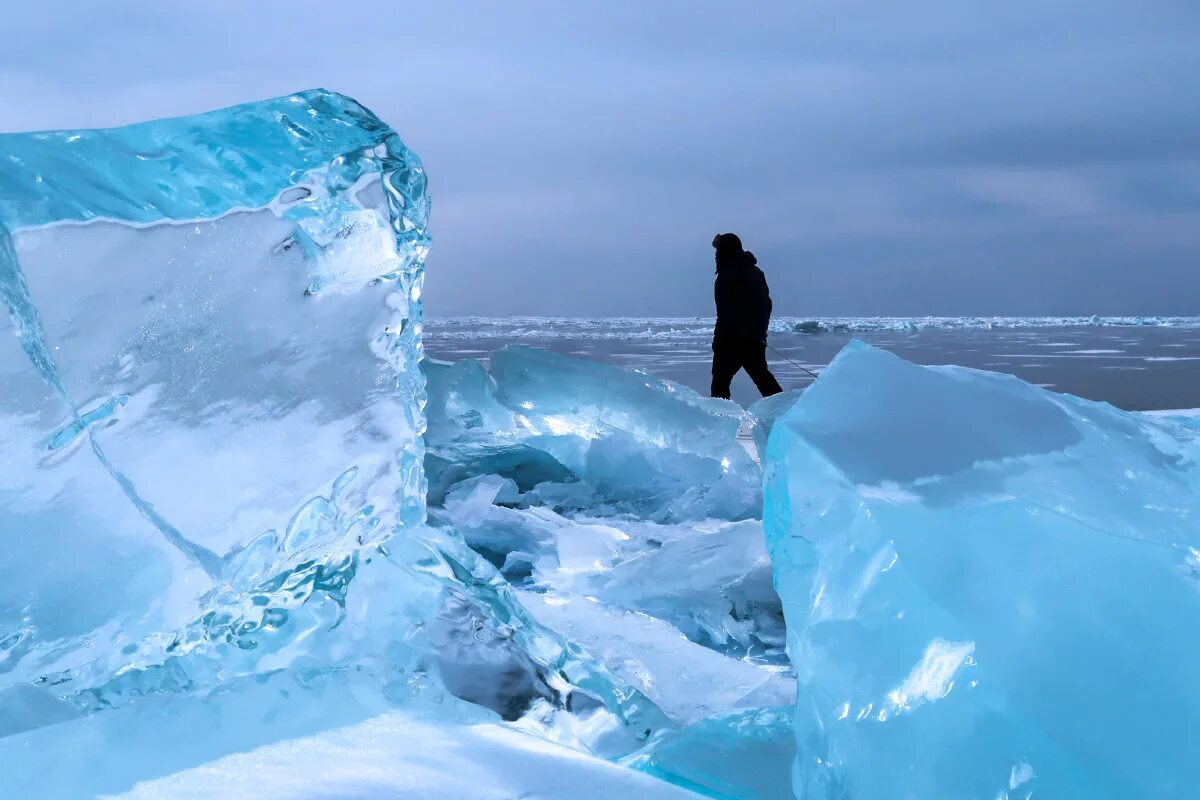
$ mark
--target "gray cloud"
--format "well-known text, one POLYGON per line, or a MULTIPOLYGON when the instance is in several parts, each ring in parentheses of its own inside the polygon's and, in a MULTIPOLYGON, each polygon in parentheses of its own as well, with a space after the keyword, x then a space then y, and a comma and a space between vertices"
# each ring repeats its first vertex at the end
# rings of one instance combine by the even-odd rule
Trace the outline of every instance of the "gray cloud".
POLYGON ((5 10, 11 35, 0 53, 0 129, 110 125, 201 110, 322 85, 354 95, 390 122, 427 163, 435 201, 427 299, 431 313, 709 314, 712 233, 738 230, 766 265, 781 314, 1200 313, 1200 110, 1192 84, 1200 69, 1200 8, 1191 0, 1033 2, 824 0, 796 4, 691 2, 522 3, 213 2, 181 6, 126 1, 82 5, 55 0, 5 10))

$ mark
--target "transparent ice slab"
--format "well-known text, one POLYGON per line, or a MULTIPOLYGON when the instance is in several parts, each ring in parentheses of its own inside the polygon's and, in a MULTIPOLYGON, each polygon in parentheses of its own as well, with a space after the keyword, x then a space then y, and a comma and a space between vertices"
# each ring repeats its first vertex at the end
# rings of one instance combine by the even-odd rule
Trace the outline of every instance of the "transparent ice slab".
POLYGON ((1200 667, 1200 533, 1200 432, 1190 426, 1039 389, 1010 376, 953 367, 920 367, 860 343, 851 343, 773 427, 767 448, 765 525, 788 625, 788 649, 798 675, 795 789, 798 797, 993 798, 1184 798, 1194 794, 1200 743, 1194 729, 1200 710, 1194 679, 1200 667))
POLYGON ((47 680, 61 688, 83 664, 134 650, 149 632, 177 629, 199 614, 216 592, 246 587, 294 564, 337 557, 423 519, 420 308, 427 200, 421 163, 386 125, 348 97, 314 91, 201 115, 104 130, 0 135, 0 293, 16 335, 0 337, 0 555, 0 682, 47 680))

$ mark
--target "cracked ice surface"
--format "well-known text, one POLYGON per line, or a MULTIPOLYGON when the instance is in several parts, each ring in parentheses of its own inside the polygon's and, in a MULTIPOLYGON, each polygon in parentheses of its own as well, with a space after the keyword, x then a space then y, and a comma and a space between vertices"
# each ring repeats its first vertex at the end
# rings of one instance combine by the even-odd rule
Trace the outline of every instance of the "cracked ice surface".
POLYGON ((1039 389, 1008 376, 953 367, 918 367, 880 350, 852 343, 775 425, 768 445, 766 526, 789 629, 788 649, 798 672, 796 791, 798 797, 1181 798, 1194 794, 1194 765, 1200 761, 1200 739, 1193 734, 1200 707, 1194 681, 1200 662, 1200 587, 1195 569, 1200 508, 1200 432, 1180 421, 1141 415, 1039 389))

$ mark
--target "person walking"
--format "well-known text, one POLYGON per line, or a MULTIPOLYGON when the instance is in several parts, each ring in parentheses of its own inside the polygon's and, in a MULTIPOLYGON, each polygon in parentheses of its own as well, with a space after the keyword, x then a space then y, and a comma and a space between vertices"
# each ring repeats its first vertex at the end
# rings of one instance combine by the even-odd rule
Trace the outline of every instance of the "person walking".
POLYGON ((772 305, 765 276, 753 254, 745 250, 739 237, 731 232, 715 236, 712 243, 715 250, 716 274, 714 289, 716 308, 716 321, 714 333, 711 396, 729 400, 732 379, 740 369, 744 369, 764 397, 780 393, 782 389, 768 367, 766 356, 766 340, 772 305))

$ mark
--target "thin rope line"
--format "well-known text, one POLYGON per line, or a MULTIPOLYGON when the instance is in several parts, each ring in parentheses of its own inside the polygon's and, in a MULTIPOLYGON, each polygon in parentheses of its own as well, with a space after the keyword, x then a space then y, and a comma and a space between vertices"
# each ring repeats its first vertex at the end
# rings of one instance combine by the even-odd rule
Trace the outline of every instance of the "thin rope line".
POLYGON ((806 373, 814 379, 819 378, 818 374, 793 361, 774 347, 764 340, 763 343, 773 352, 781 358, 806 373))

